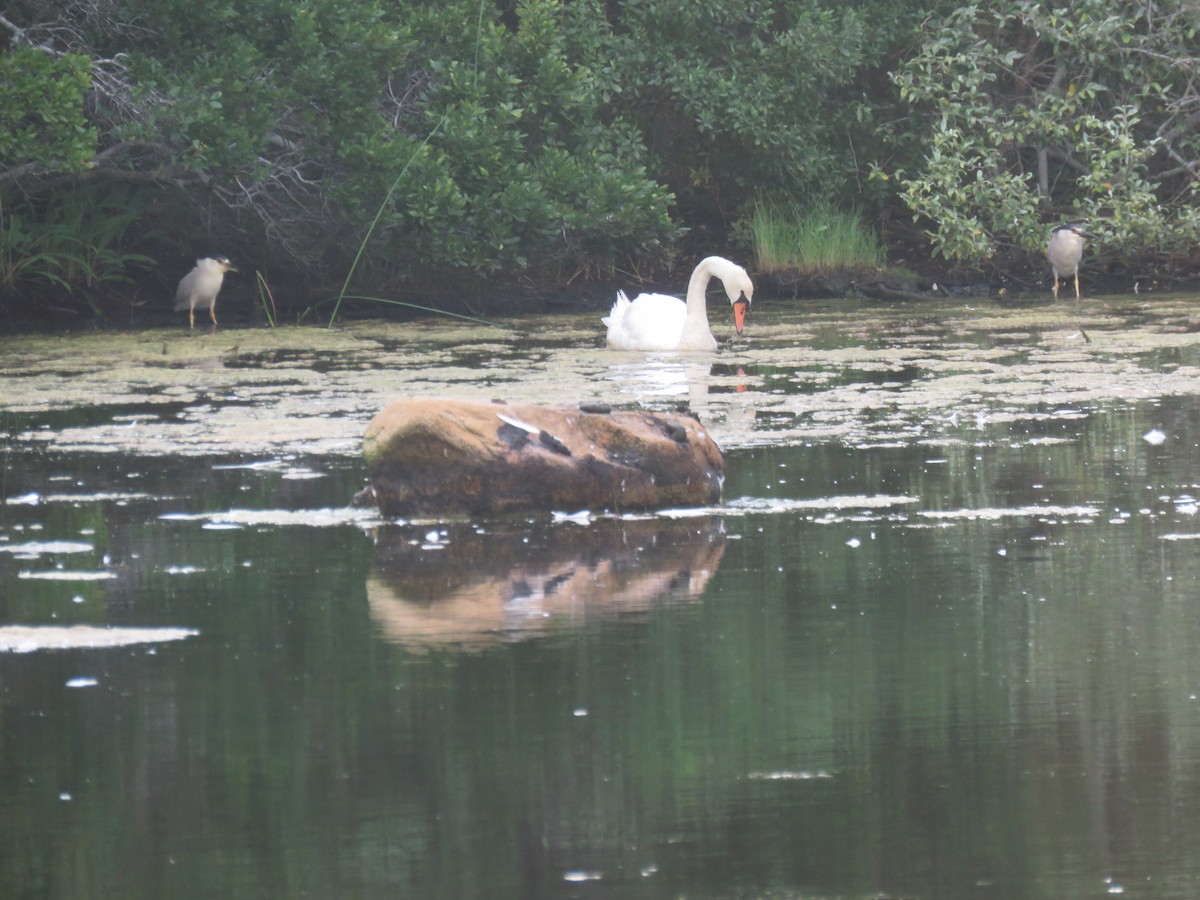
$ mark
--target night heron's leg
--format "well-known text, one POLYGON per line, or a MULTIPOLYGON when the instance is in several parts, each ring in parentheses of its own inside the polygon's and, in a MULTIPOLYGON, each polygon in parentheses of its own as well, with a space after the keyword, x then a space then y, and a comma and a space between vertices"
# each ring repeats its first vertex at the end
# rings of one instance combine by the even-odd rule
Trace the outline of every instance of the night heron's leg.
POLYGON ((1076 269, 1074 279, 1076 298, 1078 301, 1081 297, 1080 285, 1079 278, 1078 269, 1076 269))
POLYGON ((1054 299, 1056 300, 1059 288, 1059 279, 1057 274, 1055 271, 1054 275, 1053 294, 1054 299))
POLYGON ((189 308, 189 318, 190 330, 194 331, 194 306, 189 308))
POLYGON ((217 319, 215 313, 215 301, 210 307, 210 316, 213 326, 214 331, 217 326, 217 319))

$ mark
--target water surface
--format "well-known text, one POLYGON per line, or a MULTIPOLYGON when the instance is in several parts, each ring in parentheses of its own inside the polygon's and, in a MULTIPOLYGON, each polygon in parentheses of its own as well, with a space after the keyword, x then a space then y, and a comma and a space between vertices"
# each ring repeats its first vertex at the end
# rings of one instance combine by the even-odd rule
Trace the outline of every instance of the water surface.
POLYGON ((1192 298, 1125 298, 1052 306, 762 306, 741 339, 702 359, 606 352, 593 316, 505 321, 490 329, 439 322, 185 335, 169 332, 0 341, 0 880, 6 897, 1097 897, 1192 897, 1200 893, 1200 672, 1197 323, 1192 298), (357 454, 364 424, 390 395, 429 394, 557 402, 591 399, 665 409, 687 400, 730 453, 724 507, 651 516, 388 523, 347 503, 365 479, 357 454))

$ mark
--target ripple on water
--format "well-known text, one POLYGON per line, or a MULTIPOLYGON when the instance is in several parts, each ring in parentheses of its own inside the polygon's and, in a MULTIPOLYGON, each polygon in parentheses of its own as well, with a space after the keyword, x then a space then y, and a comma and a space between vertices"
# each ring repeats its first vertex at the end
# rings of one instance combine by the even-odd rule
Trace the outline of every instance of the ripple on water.
POLYGON ((65 626, 14 626, 0 626, 0 652, 13 653, 27 653, 45 650, 113 648, 139 644, 178 641, 199 635, 196 629, 172 627, 139 628, 135 627, 100 627, 83 625, 65 626))
POLYGON ((272 509, 261 510, 235 509, 215 512, 193 513, 164 513, 158 518, 168 521, 196 521, 211 526, 234 528, 248 526, 297 526, 326 527, 348 525, 364 525, 380 522, 378 512, 371 509, 352 507, 292 510, 272 509))
POLYGON ((18 544, 0 543, 0 553, 9 553, 27 559, 44 555, 59 554, 70 554, 90 552, 95 549, 92 544, 65 540, 51 540, 47 541, 35 541, 18 544))

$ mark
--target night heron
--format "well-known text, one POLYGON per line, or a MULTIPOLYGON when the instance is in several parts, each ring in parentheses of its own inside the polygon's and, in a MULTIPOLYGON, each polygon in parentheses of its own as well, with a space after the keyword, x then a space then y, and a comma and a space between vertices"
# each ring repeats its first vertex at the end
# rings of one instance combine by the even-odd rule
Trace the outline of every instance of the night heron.
POLYGON ((1060 277, 1074 276, 1076 299, 1080 299, 1079 268, 1086 240, 1095 237, 1077 225, 1069 224, 1060 224, 1053 229, 1046 250, 1046 256, 1051 265, 1054 276, 1053 297, 1057 299, 1060 277))
POLYGON ((190 326, 194 331, 194 318, 196 308, 209 310, 214 329, 218 323, 215 314, 215 303, 227 271, 237 271, 225 256, 198 259, 195 267, 180 280, 175 297, 174 311, 188 310, 190 326))

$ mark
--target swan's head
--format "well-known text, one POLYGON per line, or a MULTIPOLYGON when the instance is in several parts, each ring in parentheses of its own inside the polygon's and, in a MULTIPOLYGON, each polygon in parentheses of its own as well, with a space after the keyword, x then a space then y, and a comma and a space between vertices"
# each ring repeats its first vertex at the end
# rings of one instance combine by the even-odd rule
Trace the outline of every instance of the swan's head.
POLYGON ((746 316, 752 300, 753 290, 753 284, 745 270, 740 266, 726 260, 722 260, 724 271, 717 272, 723 283, 728 297, 732 305, 736 332, 740 335, 743 331, 746 316))

